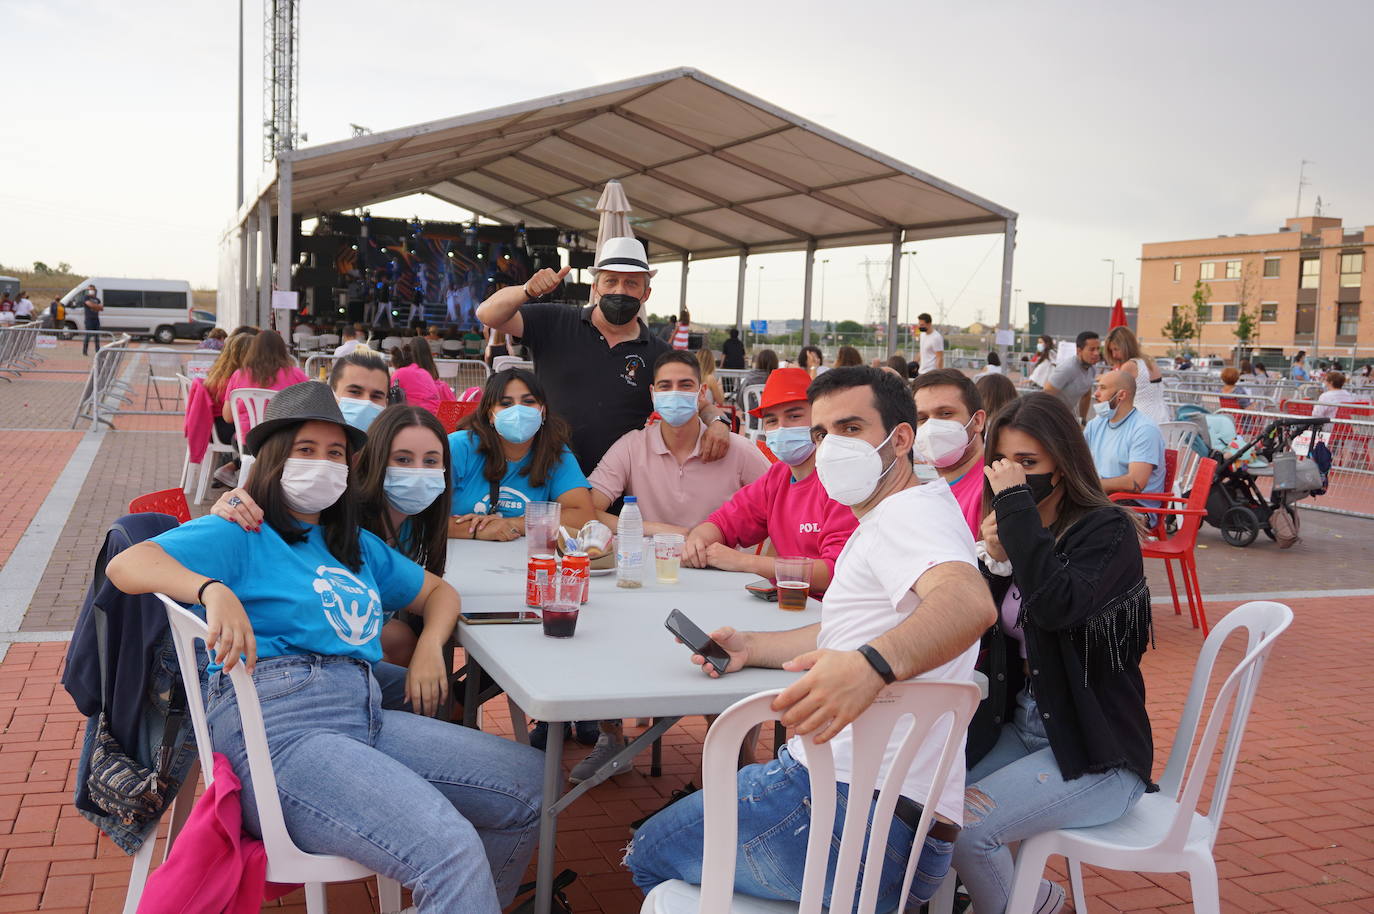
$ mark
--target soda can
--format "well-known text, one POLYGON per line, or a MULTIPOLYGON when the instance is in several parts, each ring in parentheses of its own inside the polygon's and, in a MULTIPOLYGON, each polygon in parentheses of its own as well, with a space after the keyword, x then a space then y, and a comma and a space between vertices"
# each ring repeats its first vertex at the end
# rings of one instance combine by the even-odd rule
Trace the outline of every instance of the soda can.
POLYGON ((564 556, 562 566, 562 575, 577 578, 582 582, 580 603, 587 603, 589 592, 589 579, 590 559, 586 552, 570 552, 564 556))
POLYGON ((541 608, 545 604, 549 586, 553 580, 557 570, 556 558, 550 554, 537 554, 529 557, 527 571, 526 603, 528 607, 541 608))

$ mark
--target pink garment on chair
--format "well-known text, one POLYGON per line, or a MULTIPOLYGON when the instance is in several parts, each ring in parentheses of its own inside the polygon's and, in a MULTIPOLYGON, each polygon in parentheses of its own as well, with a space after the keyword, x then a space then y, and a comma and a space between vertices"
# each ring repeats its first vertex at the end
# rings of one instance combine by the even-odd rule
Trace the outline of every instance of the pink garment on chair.
POLYGON ((201 462, 208 447, 214 418, 212 399, 202 380, 197 379, 192 382, 189 390, 183 429, 191 462, 197 464, 201 462))
POLYGON ((266 857, 263 842, 242 833, 241 785, 225 755, 213 753, 214 776, 213 781, 197 801, 166 862, 150 875, 138 906, 138 914, 256 914, 264 901, 282 897, 300 886, 271 884, 265 881, 266 857))

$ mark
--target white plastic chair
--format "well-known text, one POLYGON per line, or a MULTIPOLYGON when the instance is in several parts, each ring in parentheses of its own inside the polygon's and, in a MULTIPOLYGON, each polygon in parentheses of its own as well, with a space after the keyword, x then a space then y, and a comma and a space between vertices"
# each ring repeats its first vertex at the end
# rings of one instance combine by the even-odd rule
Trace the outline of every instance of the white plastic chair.
POLYGON ((493 373, 501 371, 510 368, 517 368, 532 371, 534 370, 533 362, 526 360, 522 360, 517 356, 506 355, 493 357, 491 368, 493 373))
MULTIPOLYGON (((941 742, 941 754, 907 863, 900 897, 906 899, 936 803, 953 764, 963 765, 963 735, 980 698, 980 689, 971 682, 914 680, 887 687, 853 725, 853 756, 847 808, 832 893, 832 911, 851 911, 870 808, 875 810, 857 911, 866 914, 875 911, 888 832, 902 784, 918 748, 929 739, 941 742), (874 807, 872 803, 879 768, 890 737, 906 731, 874 807), (942 720, 950 723, 942 741, 930 731, 942 720)), ((674 879, 656 886, 645 898, 640 914, 685 914, 735 912, 742 914, 820 914, 823 899, 836 807, 835 771, 830 743, 817 745, 804 736, 811 789, 811 819, 800 904, 733 896, 737 846, 737 768, 739 748, 747 732, 757 724, 782 717, 769 706, 780 690, 771 690, 736 702, 717 719, 708 733, 703 751, 705 853, 700 887, 674 879)))
MULTIPOLYGON (((401 886, 395 882, 358 863, 339 856, 305 853, 294 844, 284 823, 259 701, 252 678, 240 662, 229 673, 237 699, 262 838, 267 857, 266 880, 277 883, 305 883, 308 914, 327 914, 325 884, 377 876, 380 905, 382 912, 401 911, 401 886)), ((207 624, 160 592, 157 597, 164 603, 170 623, 194 729, 202 773, 208 786, 213 780, 212 747, 197 668, 195 642, 206 640, 207 624)), ((194 793, 194 780, 184 784, 182 794, 194 793)))
POLYGON ((1008 912, 1031 911, 1048 857, 1060 853, 1067 858, 1076 914, 1087 914, 1080 863, 1108 869, 1139 872, 1189 873, 1197 914, 1220 914, 1219 888, 1213 850, 1256 689, 1274 642, 1293 620, 1292 610, 1280 603, 1256 600, 1236 608, 1213 627, 1201 650, 1159 792, 1142 796, 1132 809, 1116 821, 1095 827, 1049 831, 1022 842, 1018 855, 1008 912), (1200 739, 1198 727, 1218 652, 1230 635, 1243 627, 1248 635, 1244 656, 1226 677, 1209 709, 1200 739), (1205 816, 1197 811, 1223 726, 1227 729, 1205 816))
MULTIPOLYGON (((190 498, 195 487, 194 504, 201 504, 205 499, 216 463, 216 455, 223 455, 231 459, 237 452, 232 442, 224 442, 220 440, 216 426, 212 421, 209 442, 200 462, 196 463, 191 462, 189 446, 184 461, 181 482, 182 491, 190 498)), ((190 389, 194 381, 184 375, 177 375, 183 404, 189 404, 190 389)))
MULTIPOLYGON (((229 402, 236 432, 236 437, 241 449, 248 432, 262 420, 266 407, 278 391, 254 388, 238 388, 230 394, 229 402), (247 421, 245 425, 245 412, 247 421)), ((240 468, 237 484, 241 487, 246 483, 250 470, 255 458, 244 451, 240 457, 240 468)))
POLYGON ((756 442, 764 437, 764 431, 762 418, 751 415, 750 411, 759 407, 764 388, 763 384, 752 384, 744 387, 739 398, 743 412, 744 434, 752 441, 756 442))
POLYGON ((317 347, 321 349, 331 349, 340 345, 341 340, 338 334, 330 333, 318 335, 316 343, 317 347))

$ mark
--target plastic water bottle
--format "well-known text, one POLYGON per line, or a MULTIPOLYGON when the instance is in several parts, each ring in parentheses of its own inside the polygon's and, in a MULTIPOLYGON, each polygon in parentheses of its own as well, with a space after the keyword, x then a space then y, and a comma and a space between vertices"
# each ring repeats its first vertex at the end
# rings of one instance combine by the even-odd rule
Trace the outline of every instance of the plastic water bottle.
POLYGON ((624 588, 638 588, 642 586, 645 561, 642 517, 635 496, 626 496, 618 524, 616 554, 617 576, 617 586, 624 588))

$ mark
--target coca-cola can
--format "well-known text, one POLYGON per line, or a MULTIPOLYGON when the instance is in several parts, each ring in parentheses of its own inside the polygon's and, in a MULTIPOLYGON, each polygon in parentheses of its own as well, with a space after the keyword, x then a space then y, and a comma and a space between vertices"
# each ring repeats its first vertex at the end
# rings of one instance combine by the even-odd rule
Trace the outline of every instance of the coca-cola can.
POLYGON ((527 571, 526 603, 528 607, 541 608, 547 601, 551 584, 557 571, 557 564, 553 554, 537 554, 529 557, 527 571))
POLYGON ((584 604, 588 601, 589 589, 589 579, 590 559, 586 552, 571 552, 564 555, 561 574, 581 580, 580 603, 584 604))

